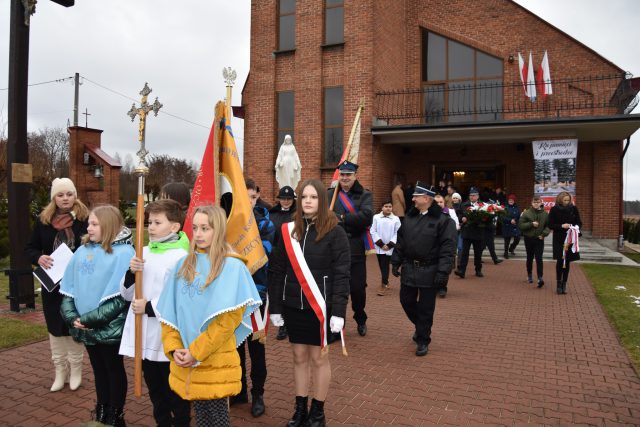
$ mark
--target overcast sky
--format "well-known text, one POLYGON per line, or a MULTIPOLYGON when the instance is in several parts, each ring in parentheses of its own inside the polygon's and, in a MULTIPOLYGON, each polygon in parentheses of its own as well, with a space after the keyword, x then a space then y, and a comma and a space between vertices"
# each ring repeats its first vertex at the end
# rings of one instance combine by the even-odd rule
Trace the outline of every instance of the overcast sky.
MULTIPOLYGON (((250 1, 138 0, 79 0, 72 8, 65 8, 47 0, 40 0, 32 20, 30 40, 30 84, 71 77, 76 71, 86 78, 80 89, 80 111, 89 111, 88 127, 103 129, 102 148, 110 154, 134 154, 137 149, 137 125, 126 115, 133 101, 126 98, 140 99, 139 92, 147 81, 153 90, 150 102, 157 96, 164 105, 162 110, 192 123, 164 114, 149 119, 146 132, 148 151, 200 162, 211 123, 214 104, 225 96, 222 68, 230 65, 238 74, 233 99, 236 106, 240 101, 240 93, 249 69, 250 1)), ((518 0, 517 2, 596 51, 623 69, 640 77, 640 52, 635 29, 640 21, 640 2, 633 0, 518 0)), ((29 131, 46 127, 66 127, 68 120, 73 120, 73 85, 71 81, 29 87, 29 131)), ((635 135, 625 161, 625 200, 640 200, 640 134, 635 135)), ((8 78, 9 20, 10 0, 0 0, 0 89, 6 89, 8 78)), ((8 91, 0 90, 0 123, 6 125, 8 91)), ((232 124, 239 146, 242 142, 242 121, 235 118, 232 124)), ((85 116, 80 114, 80 126, 85 124, 85 116)))

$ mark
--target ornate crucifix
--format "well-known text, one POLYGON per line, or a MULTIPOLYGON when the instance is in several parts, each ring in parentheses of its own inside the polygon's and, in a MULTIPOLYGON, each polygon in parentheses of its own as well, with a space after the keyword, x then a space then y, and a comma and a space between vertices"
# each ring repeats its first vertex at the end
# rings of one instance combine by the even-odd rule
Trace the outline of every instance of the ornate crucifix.
POLYGON ((147 99, 148 96, 152 91, 145 82, 144 88, 139 92, 142 97, 140 107, 137 109, 134 102, 130 110, 127 114, 131 117, 132 123, 138 115, 139 117, 139 134, 140 150, 136 153, 139 159, 139 163, 137 169, 144 169, 146 172, 146 162, 145 158, 148 153, 145 147, 145 135, 146 117, 149 112, 153 111, 155 116, 157 116, 159 109, 163 106, 156 97, 154 104, 148 104, 147 99))
MULTIPOLYGON (((153 111, 156 117, 162 105, 157 98, 153 104, 148 104, 147 97, 152 91, 146 82, 140 94, 142 97, 140 107, 136 108, 135 102, 128 113, 133 122, 136 116, 139 116, 139 136, 140 148, 137 154, 139 159, 139 163, 135 170, 138 176, 138 190, 136 216, 136 257, 142 259, 142 250, 144 243, 144 212, 145 176, 148 172, 145 158, 148 153, 145 147, 145 129, 147 113, 153 111)), ((135 318, 135 344, 134 375, 134 392, 136 397, 140 397, 142 392, 142 313, 136 313, 135 318)), ((142 285, 142 271, 135 271, 135 298, 139 299, 143 298, 142 285)))

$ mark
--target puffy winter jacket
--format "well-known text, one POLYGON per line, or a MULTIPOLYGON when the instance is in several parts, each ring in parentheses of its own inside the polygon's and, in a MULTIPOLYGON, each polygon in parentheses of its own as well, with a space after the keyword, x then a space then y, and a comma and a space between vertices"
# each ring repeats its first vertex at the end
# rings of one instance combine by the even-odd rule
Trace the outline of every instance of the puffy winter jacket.
MULTIPOLYGON (((308 266, 326 302, 328 311, 334 316, 345 317, 349 293, 350 265, 350 255, 349 242, 343 227, 336 226, 323 237, 320 241, 316 243, 317 232, 313 223, 309 223, 300 241, 301 248, 308 266)), ((269 277, 270 312, 276 314, 281 313, 283 304, 290 307, 301 309, 310 308, 309 303, 302 290, 287 255, 283 238, 280 238, 271 258, 269 277)))
POLYGON ((120 343, 125 322, 129 303, 120 296, 113 297, 105 301, 95 309, 80 316, 77 310, 73 298, 65 296, 62 301, 61 306, 61 314, 64 320, 70 329, 70 334, 75 341, 81 342, 86 345, 105 344, 116 344, 120 343), (73 327, 73 322, 80 317, 80 322, 89 329, 78 329, 73 327))

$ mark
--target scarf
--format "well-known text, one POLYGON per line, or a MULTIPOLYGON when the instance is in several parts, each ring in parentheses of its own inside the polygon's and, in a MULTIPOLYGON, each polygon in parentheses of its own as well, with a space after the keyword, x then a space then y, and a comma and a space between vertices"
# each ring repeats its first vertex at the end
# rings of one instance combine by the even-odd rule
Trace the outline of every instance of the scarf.
POLYGON ((75 236, 72 227, 75 219, 75 215, 73 211, 65 211, 57 209, 50 223, 53 228, 57 231, 53 244, 53 250, 57 249, 64 242, 73 252, 75 249, 75 236))
POLYGON ((183 249, 188 252, 189 248, 189 242, 188 238, 184 232, 180 231, 178 234, 174 233, 170 233, 169 235, 154 241, 150 241, 148 246, 151 253, 156 253, 160 254, 173 249, 183 249))

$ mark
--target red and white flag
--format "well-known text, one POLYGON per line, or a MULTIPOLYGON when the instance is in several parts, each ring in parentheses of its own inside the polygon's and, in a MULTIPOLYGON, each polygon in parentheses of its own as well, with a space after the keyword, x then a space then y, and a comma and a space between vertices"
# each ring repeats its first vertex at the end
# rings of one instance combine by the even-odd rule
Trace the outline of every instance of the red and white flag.
POLYGON ((536 77, 536 81, 538 94, 544 98, 545 96, 553 94, 549 63, 547 51, 545 51, 540 67, 537 70, 536 77))
POLYGON ((527 96, 526 80, 527 66, 526 61, 525 63, 524 59, 520 53, 518 51, 518 59, 519 67, 518 69, 520 78, 522 83, 525 96, 527 96))
POLYGON ((536 99, 536 86, 535 77, 532 60, 532 55, 531 51, 530 51, 527 69, 527 73, 526 94, 527 96, 533 103, 536 99))

